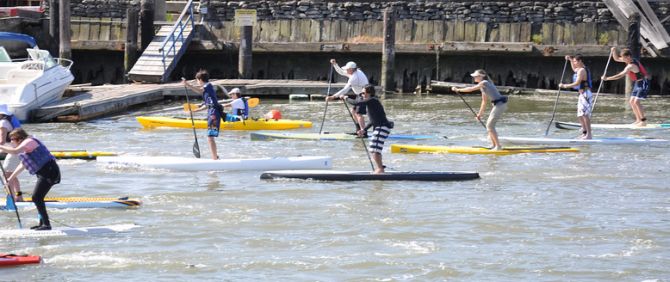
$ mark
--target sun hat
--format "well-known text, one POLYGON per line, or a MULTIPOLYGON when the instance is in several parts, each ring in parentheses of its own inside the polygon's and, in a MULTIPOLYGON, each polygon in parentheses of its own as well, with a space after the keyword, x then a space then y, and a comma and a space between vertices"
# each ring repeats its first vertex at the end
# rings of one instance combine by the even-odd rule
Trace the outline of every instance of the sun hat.
POLYGON ((228 93, 231 94, 236 94, 234 93, 239 94, 241 93, 239 88, 234 88, 228 93))
POLYGON ((483 70, 477 70, 471 74, 469 74, 473 77, 485 77, 487 75, 485 71, 483 70))
POLYGON ((349 69, 353 69, 357 68, 357 66, 355 62, 351 61, 347 63, 342 69, 346 70, 349 69))
POLYGON ((7 115, 11 115, 11 114, 8 110, 8 108, 6 104, 0 104, 0 114, 7 115))

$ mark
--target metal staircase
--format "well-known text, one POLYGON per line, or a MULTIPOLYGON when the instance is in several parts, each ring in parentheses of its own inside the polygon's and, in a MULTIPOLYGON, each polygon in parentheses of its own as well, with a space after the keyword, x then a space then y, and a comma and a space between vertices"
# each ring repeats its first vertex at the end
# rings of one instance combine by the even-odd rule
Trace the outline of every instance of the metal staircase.
POLYGON ((162 26, 146 49, 130 71, 128 75, 130 80, 136 81, 153 82, 159 83, 166 82, 182 56, 185 52, 192 39, 195 29, 193 10, 193 0, 189 0, 174 26, 162 26))

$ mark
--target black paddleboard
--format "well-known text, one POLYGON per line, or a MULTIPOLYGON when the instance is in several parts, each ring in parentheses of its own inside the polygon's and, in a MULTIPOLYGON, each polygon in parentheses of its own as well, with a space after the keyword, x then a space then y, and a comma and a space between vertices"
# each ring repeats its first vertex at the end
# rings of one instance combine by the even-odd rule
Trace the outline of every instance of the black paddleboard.
POLYGON ((260 179, 274 179, 287 178, 311 180, 336 181, 361 181, 370 180, 393 181, 448 181, 468 180, 480 178, 478 172, 461 172, 439 171, 388 171, 382 174, 373 174, 369 171, 347 171, 325 170, 281 170, 279 171, 267 171, 261 174, 260 179))

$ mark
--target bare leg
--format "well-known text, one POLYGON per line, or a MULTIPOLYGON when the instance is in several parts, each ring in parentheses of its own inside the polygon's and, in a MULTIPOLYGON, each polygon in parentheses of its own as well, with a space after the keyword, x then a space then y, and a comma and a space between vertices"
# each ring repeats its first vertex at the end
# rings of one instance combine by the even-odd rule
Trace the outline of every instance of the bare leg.
POLYGON ((215 137, 208 137, 208 142, 210 149, 210 150, 212 153, 212 159, 217 160, 218 158, 217 149, 215 139, 215 137))
MULTIPOLYGON (((15 202, 20 202, 24 201, 22 196, 16 196, 17 193, 20 192, 20 186, 18 178, 15 178, 10 181, 9 181, 8 185, 9 189, 13 196, 15 202)), ((5 178, 6 179, 14 172, 12 171, 6 171, 5 178)))
POLYGON ((635 122, 636 124, 641 122, 641 115, 640 115, 638 106, 636 104, 636 97, 631 97, 629 101, 629 105, 630 105, 635 117, 635 122))
POLYGON ((635 118, 639 119, 638 125, 641 126, 646 126, 646 123, 644 111, 642 107, 641 102, 639 99, 635 98, 633 101, 633 105, 631 105, 637 109, 637 117, 635 118))
MULTIPOLYGON (((355 119, 357 124, 359 125, 361 124, 365 124, 365 120, 364 116, 361 115, 355 112, 353 113, 354 119, 355 119)), ((362 127, 361 129, 363 129, 362 127)))
POLYGON ((381 153, 372 153, 372 157, 374 164, 375 162, 376 169, 372 172, 375 174, 379 174, 384 173, 384 167, 382 161, 382 157, 381 153))
POLYGON ((592 139, 591 125, 590 118, 589 116, 585 115, 584 116, 580 116, 579 119, 583 129, 587 133, 583 135, 583 139, 592 139))

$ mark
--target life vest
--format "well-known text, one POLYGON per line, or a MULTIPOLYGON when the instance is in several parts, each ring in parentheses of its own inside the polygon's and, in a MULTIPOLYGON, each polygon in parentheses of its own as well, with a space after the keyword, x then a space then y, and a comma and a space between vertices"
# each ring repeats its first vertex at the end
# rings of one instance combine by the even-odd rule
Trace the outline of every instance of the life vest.
POLYGON ((50 161, 55 159, 55 158, 46 147, 37 139, 33 137, 29 137, 38 143, 38 145, 32 152, 28 153, 24 152, 19 154, 19 157, 22 162, 23 166, 28 170, 30 174, 34 175, 46 164, 50 161))
MULTIPOLYGON (((588 68, 584 67, 587 73, 587 79, 583 81, 581 81, 579 85, 575 86, 574 89, 577 90, 584 89, 584 90, 593 88, 592 87, 592 82, 590 70, 588 68)), ((578 78, 578 73, 575 73, 573 76, 573 81, 576 81, 578 78)))
POLYGON ((636 65, 637 66, 639 71, 637 73, 630 71, 628 73, 629 78, 634 81, 637 81, 642 79, 646 79, 646 78, 648 74, 646 70, 637 59, 633 59, 632 64, 636 65))

